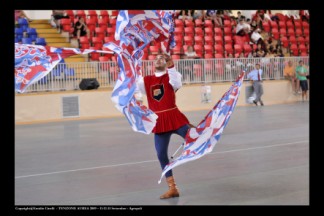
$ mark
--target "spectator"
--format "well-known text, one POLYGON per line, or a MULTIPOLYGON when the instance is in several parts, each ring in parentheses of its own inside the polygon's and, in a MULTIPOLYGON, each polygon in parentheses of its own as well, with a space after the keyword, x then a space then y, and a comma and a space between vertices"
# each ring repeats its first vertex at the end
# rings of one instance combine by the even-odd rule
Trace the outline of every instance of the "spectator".
POLYGON ((255 66, 255 69, 251 71, 247 74, 247 78, 252 81, 253 85, 254 93, 255 91, 256 97, 254 101, 253 99, 253 103, 257 106, 258 106, 258 102, 262 105, 260 106, 264 106, 264 104, 262 100, 261 101, 261 97, 263 94, 262 76, 263 71, 264 70, 260 69, 260 64, 257 63, 255 66))
POLYGON ((244 36, 248 34, 250 30, 250 25, 249 25, 246 23, 245 23, 244 19, 240 19, 242 20, 239 20, 239 22, 236 27, 236 35, 240 36, 244 36))
POLYGON ((33 21, 27 16, 23 10, 15 10, 15 23, 18 23, 18 19, 21 18, 27 19, 30 23, 31 22, 33 21))
POLYGON ((192 46, 189 45, 187 48, 187 50, 184 55, 183 58, 186 59, 192 59, 199 58, 199 55, 198 57, 195 51, 194 51, 192 46))
POLYGON ((80 39, 80 36, 85 36, 89 37, 90 35, 90 33, 84 21, 84 18, 83 17, 79 17, 79 19, 75 24, 75 26, 73 34, 78 39, 80 39))
MULTIPOLYGON (((192 82, 193 78, 193 69, 194 61, 187 61, 185 65, 184 65, 182 69, 184 77, 184 79, 185 79, 189 78, 192 82)), ((187 48, 187 50, 183 56, 181 57, 184 59, 195 59, 199 58, 196 53, 193 49, 193 47, 189 45, 187 48)))
POLYGON ((182 19, 183 21, 187 19, 188 20, 193 20, 193 18, 194 10, 181 10, 181 12, 178 18, 178 19, 182 19))
POLYGON ((308 88, 307 75, 307 70, 303 65, 303 61, 301 60, 300 59, 299 64, 296 68, 296 76, 299 81, 300 86, 302 90, 302 101, 307 100, 307 92, 308 88))
POLYGON ((194 10, 193 19, 196 20, 194 19, 199 19, 204 20, 205 15, 205 11, 203 10, 194 10))
POLYGON ((207 10, 205 14, 205 21, 207 19, 211 20, 215 20, 216 16, 217 10, 207 10))
POLYGON ((256 56, 261 58, 266 56, 267 52, 263 49, 261 44, 258 44, 257 47, 256 52, 256 56))
POLYGON ((238 24, 241 19, 241 15, 242 17, 241 12, 242 11, 238 11, 237 14, 237 18, 236 19, 238 24))
POLYGON ((299 87, 299 83, 296 77, 295 68, 293 65, 292 61, 290 60, 289 60, 287 65, 285 67, 283 72, 285 79, 289 80, 291 81, 292 89, 293 93, 297 94, 298 92, 299 87))
POLYGON ((223 22, 224 24, 223 20, 223 16, 220 11, 217 11, 216 13, 216 17, 214 19, 214 26, 217 27, 223 27, 223 22))
POLYGON ((52 25, 53 27, 59 27, 60 25, 60 19, 65 18, 71 18, 66 14, 65 10, 52 10, 52 15, 54 23, 52 25), (54 24, 55 22, 55 25, 53 25, 54 24))

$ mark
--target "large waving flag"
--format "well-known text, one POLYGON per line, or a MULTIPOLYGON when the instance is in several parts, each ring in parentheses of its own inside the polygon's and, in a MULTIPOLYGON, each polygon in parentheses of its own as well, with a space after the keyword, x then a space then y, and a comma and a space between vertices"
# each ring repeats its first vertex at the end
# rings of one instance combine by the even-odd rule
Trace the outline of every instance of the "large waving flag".
POLYGON ((245 72, 241 72, 236 81, 230 88, 222 97, 213 108, 199 124, 196 128, 190 128, 187 133, 185 139, 184 147, 183 151, 180 156, 173 161, 166 165, 162 172, 159 184, 165 173, 173 168, 182 164, 190 161, 195 160, 211 152, 219 140, 222 133, 228 122, 237 102, 242 84, 245 72))
MULTIPOLYGON (((86 49, 68 48, 60 48, 47 46, 35 45, 23 44, 15 43, 15 91, 22 93, 31 85, 39 80, 45 76, 63 59, 70 56, 80 54, 87 54, 93 52, 99 52, 95 50, 86 49)), ((100 51, 106 53, 113 53, 108 51, 100 51)))
POLYGON ((111 98, 115 104, 116 108, 122 112, 128 120, 134 131, 150 134, 156 123, 157 115, 145 106, 135 102, 134 96, 136 88, 136 81, 141 75, 143 49, 153 41, 157 42, 161 42, 161 47, 164 52, 169 52, 169 48, 175 47, 175 43, 173 37, 174 28, 173 13, 172 11, 153 10, 120 10, 118 15, 116 24, 115 41, 103 45, 118 54, 117 62, 120 69, 119 75, 113 90, 111 98))

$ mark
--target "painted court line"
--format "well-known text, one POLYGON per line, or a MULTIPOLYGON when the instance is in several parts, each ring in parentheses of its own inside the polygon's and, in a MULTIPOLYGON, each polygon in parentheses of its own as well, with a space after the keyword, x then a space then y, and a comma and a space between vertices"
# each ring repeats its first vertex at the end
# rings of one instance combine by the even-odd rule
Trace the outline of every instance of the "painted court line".
MULTIPOLYGON (((81 171, 98 169, 105 168, 115 167, 122 166, 139 164, 146 163, 156 162, 159 160, 148 160, 146 161, 133 162, 118 164, 110 165, 94 167, 78 169, 61 171, 45 173, 35 174, 32 175, 18 176, 14 178, 17 179, 32 177, 57 174, 72 172, 81 171)), ((300 141, 288 143, 278 144, 265 146, 259 147, 247 148, 243 149, 239 149, 224 151, 209 153, 210 154, 217 154, 234 152, 245 151, 251 150, 268 148, 282 146, 299 144, 304 143, 309 141, 305 140, 304 141, 300 141)))

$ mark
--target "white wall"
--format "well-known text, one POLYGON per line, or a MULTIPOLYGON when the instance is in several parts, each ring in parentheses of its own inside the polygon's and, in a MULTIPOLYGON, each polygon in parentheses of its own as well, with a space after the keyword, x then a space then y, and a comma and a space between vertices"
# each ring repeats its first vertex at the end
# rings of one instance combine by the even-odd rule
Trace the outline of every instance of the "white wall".
POLYGON ((36 20, 39 19, 49 19, 51 18, 52 10, 24 10, 24 11, 29 18, 32 19, 36 20))

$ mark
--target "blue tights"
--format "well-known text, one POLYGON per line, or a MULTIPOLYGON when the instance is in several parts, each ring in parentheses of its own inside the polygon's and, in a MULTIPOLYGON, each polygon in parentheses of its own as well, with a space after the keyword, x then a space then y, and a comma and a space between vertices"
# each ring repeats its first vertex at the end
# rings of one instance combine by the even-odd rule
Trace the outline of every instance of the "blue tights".
MULTIPOLYGON (((182 137, 183 137, 184 139, 188 129, 189 129, 189 125, 185 125, 176 130, 163 133, 157 133, 154 135, 155 145, 156 150, 159 161, 162 169, 169 163, 168 152, 168 148, 171 136, 173 133, 177 134, 182 137)), ((173 175, 172 172, 172 170, 170 170, 164 175, 167 177, 169 177, 173 175)))

